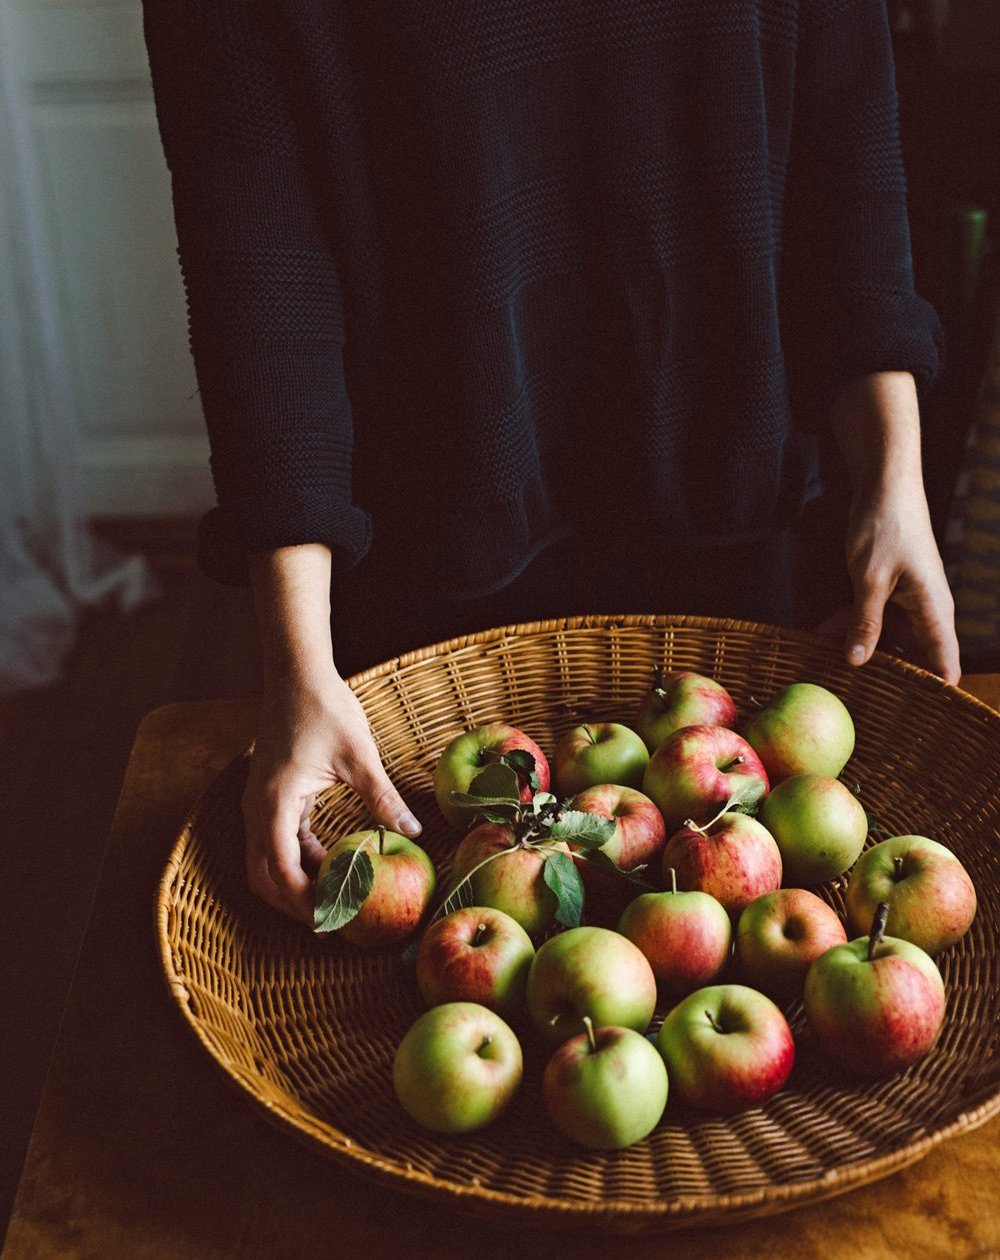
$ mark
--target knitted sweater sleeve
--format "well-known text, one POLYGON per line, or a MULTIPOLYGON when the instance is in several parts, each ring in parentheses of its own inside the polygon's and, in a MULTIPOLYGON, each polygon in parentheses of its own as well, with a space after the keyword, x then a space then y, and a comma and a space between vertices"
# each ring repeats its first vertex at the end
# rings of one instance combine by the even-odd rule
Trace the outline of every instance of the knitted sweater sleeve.
POLYGON ((199 535, 199 562, 204 573, 225 583, 245 584, 247 554, 298 543, 323 542, 331 548, 335 573, 351 567, 371 546, 372 519, 351 500, 352 412, 345 385, 343 300, 335 261, 318 215, 273 43, 261 27, 263 6, 250 0, 143 0, 143 22, 160 136, 170 175, 179 254, 187 304, 189 342, 211 446, 211 465, 218 505, 203 518, 199 535))
POLYGON ((841 388, 857 375, 902 369, 914 374, 919 398, 923 401, 941 372, 944 352, 943 331, 935 309, 915 291, 905 176, 900 141, 894 59, 885 0, 800 0, 796 92, 786 208, 787 269, 792 272, 793 298, 786 313, 788 341, 800 354, 798 388, 806 388, 810 397, 800 399, 800 415, 808 416, 804 428, 825 428, 831 402, 841 388))

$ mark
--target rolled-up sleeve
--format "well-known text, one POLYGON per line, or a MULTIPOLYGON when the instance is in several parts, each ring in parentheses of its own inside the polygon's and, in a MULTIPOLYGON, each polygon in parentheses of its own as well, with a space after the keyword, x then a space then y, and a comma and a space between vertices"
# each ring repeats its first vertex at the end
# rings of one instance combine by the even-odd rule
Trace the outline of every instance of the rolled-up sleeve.
POLYGON ((170 176, 180 264, 186 294, 189 341, 211 448, 211 465, 218 505, 203 518, 199 535, 199 564, 208 575, 227 584, 247 582, 246 557, 253 553, 310 541, 330 546, 335 573, 352 567, 371 547, 372 521, 352 500, 353 425, 344 372, 344 300, 328 235, 318 213, 274 43, 261 26, 263 6, 244 0, 143 0, 143 21, 159 131, 170 176))
POLYGON ((785 321, 806 428, 823 428, 835 395, 855 377, 881 371, 910 371, 915 379, 919 398, 923 401, 942 372, 945 336, 935 308, 915 291, 905 172, 901 149, 894 59, 885 0, 801 0, 792 139, 787 183, 785 277, 789 298, 785 321))

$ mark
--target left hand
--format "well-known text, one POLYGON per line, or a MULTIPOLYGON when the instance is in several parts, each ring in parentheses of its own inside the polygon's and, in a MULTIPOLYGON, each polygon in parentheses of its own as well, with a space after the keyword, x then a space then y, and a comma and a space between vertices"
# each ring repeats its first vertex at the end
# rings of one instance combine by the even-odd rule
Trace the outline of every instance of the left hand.
POLYGON ((854 606, 842 608, 816 628, 817 632, 843 638, 847 662, 855 666, 867 663, 882 637, 886 649, 896 655, 906 656, 955 685, 962 675, 954 617, 954 603, 932 529, 923 487, 910 484, 897 487, 879 486, 866 498, 855 499, 849 519, 845 549, 848 570, 854 593, 854 606))

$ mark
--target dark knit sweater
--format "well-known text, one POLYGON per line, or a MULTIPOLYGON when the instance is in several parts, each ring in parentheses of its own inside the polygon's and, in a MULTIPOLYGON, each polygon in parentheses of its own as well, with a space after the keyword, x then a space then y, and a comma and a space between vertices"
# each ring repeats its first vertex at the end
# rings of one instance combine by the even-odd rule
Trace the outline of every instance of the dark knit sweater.
POLYGON ((664 546, 745 537, 783 527, 816 489, 812 436, 826 427, 829 400, 848 378, 880 369, 912 370, 922 398, 940 370, 941 329, 934 310, 914 292, 891 45, 883 0, 144 0, 144 24, 159 126, 171 181, 193 356, 209 436, 218 504, 201 525, 201 567, 222 581, 246 581, 246 554, 307 540, 328 543, 339 575, 370 554, 404 589, 468 594, 502 585, 546 541, 577 528, 662 537, 664 546))

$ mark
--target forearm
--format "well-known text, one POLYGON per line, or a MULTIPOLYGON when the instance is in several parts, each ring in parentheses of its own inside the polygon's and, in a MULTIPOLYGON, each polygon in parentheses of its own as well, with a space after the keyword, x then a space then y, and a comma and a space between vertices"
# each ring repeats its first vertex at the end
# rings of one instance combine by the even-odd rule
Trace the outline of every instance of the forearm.
POLYGON ((248 562, 259 629, 265 691, 289 685, 315 686, 317 682, 338 676, 333 659, 330 617, 331 551, 323 544, 304 544, 253 554, 248 562))
POLYGON ((855 502, 892 492, 922 488, 920 419, 914 375, 907 371, 885 371, 859 376, 839 392, 831 408, 831 423, 851 480, 852 496, 855 502))

